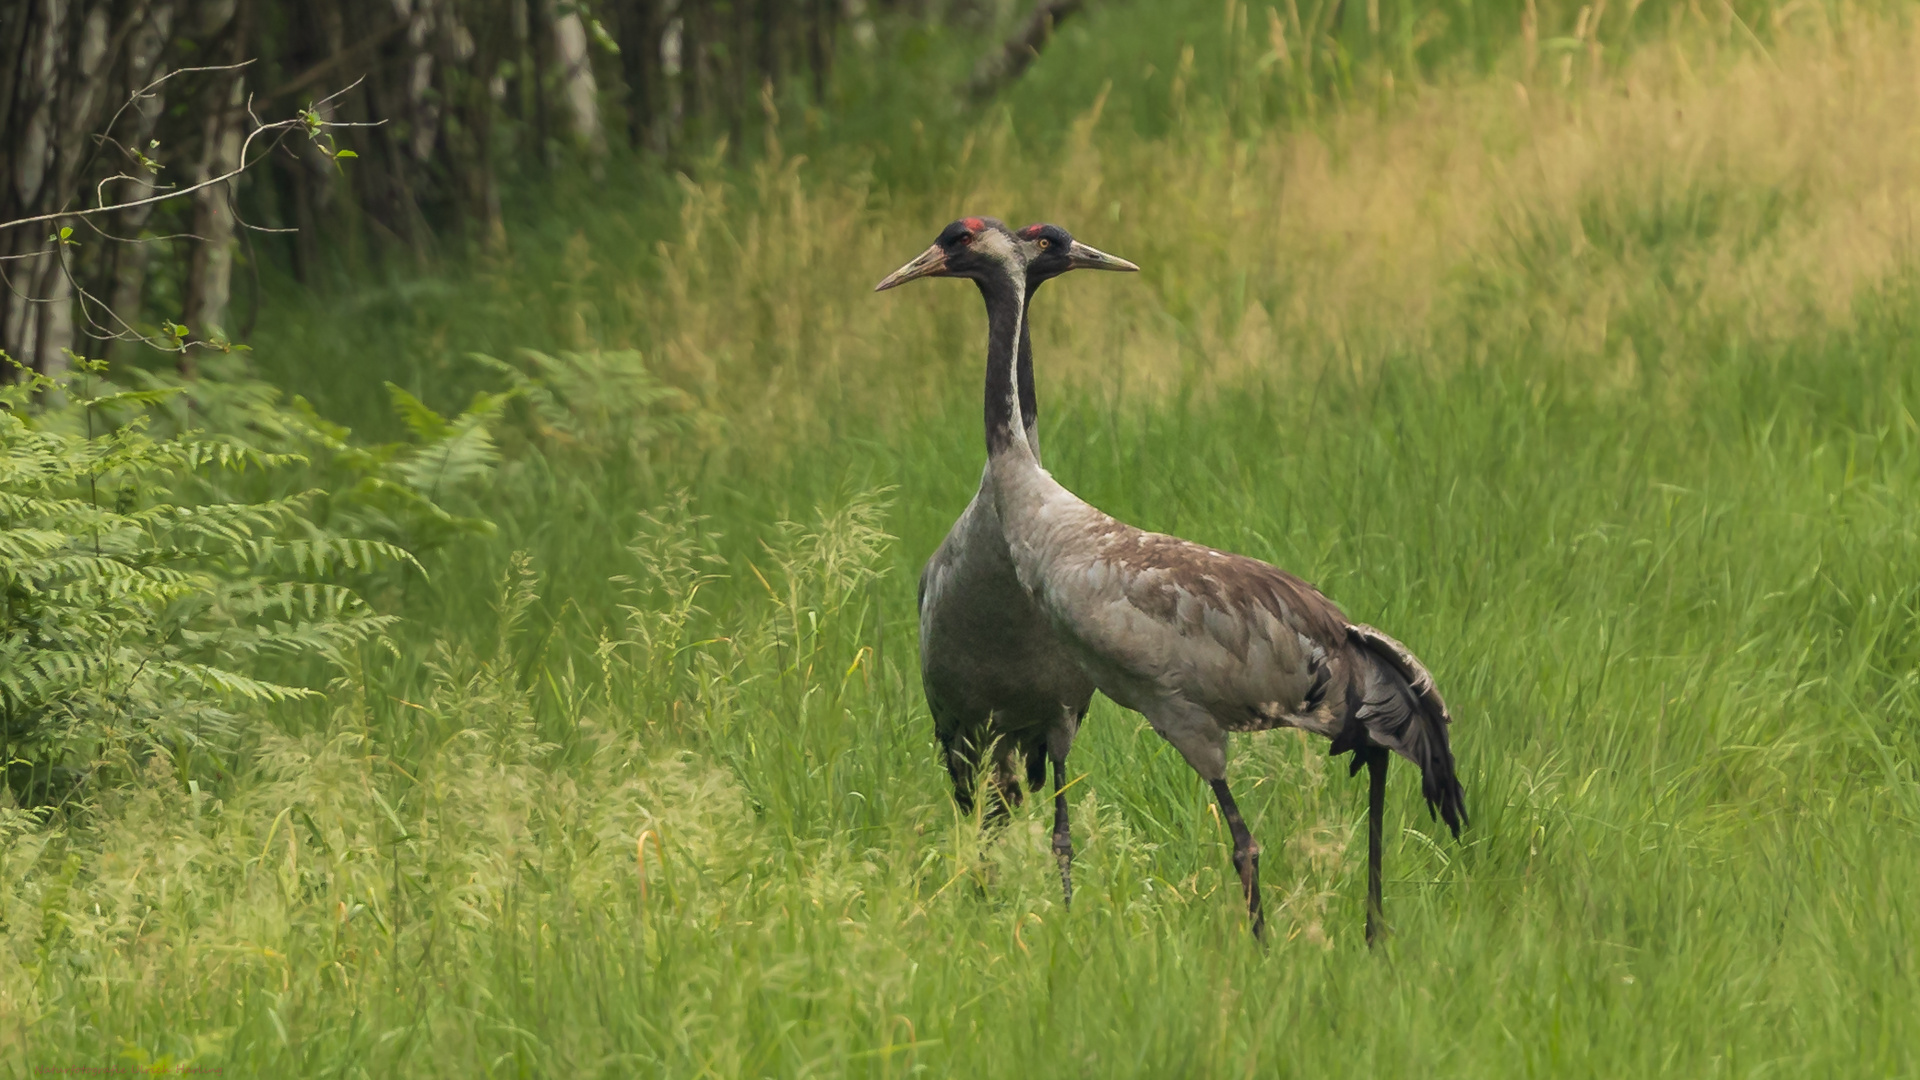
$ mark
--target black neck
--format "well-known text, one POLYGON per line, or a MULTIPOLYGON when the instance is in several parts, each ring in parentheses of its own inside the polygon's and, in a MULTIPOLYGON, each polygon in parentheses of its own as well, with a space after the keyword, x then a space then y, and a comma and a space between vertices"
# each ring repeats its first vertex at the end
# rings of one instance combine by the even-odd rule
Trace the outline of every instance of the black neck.
POLYGON ((1030 283, 1027 289, 1021 322, 1015 369, 1020 410, 1026 439, 1037 460, 1040 455, 1037 421, 1038 411, 1031 337, 1031 305, 1038 283, 1030 283))
POLYGON ((1024 298, 1018 283, 1007 276, 976 280, 985 302, 989 318, 989 337, 984 399, 984 414, 987 448, 990 456, 1000 455, 1017 441, 1025 445, 1023 416, 1014 368, 1017 353, 1024 338, 1024 298))

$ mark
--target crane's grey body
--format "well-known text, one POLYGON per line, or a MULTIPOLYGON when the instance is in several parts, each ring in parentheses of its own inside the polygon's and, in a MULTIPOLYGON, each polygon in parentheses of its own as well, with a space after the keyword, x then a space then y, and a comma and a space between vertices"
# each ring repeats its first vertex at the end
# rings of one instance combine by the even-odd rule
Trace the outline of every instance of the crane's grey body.
POLYGON ((1227 733, 1295 726, 1334 740, 1346 737, 1397 752, 1425 770, 1451 722, 1426 672, 1408 650, 1377 630, 1354 624, 1313 586, 1263 562, 1135 528, 1104 514, 1072 494, 1019 448, 1010 448, 989 462, 989 483, 1004 517, 1009 553, 1026 588, 1098 688, 1122 706, 1142 713, 1206 781, 1224 779, 1227 733), (1432 724, 1440 724, 1436 749, 1432 724))
POLYGON ((1091 698, 1093 685, 1018 579, 998 517, 989 481, 984 474, 981 486, 922 572, 919 593, 921 667, 924 690, 959 798, 967 806, 982 754, 993 753, 993 781, 1002 801, 1017 804, 1019 797, 1012 756, 1024 754, 1029 786, 1041 786, 1046 759, 1064 759, 1091 698))

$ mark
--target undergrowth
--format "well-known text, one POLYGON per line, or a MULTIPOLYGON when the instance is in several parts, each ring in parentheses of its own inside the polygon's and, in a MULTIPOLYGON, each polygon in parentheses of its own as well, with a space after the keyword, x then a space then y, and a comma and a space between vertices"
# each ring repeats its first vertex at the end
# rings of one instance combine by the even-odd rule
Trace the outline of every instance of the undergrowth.
POLYGON ((223 381, 192 386, 136 372, 137 389, 111 382, 106 363, 75 358, 74 375, 59 381, 27 372, 0 388, 0 743, 13 801, 33 808, 66 802, 85 781, 112 786, 156 751, 184 760, 198 754, 225 763, 246 739, 246 710, 321 696, 297 677, 315 666, 338 669, 368 647, 385 646, 396 616, 370 603, 426 572, 416 555, 491 527, 482 519, 452 514, 442 505, 493 468, 497 460, 487 426, 502 397, 484 397, 451 421, 395 388, 395 404, 416 436, 410 443, 366 447, 304 405, 281 406, 276 392, 228 366, 223 381))

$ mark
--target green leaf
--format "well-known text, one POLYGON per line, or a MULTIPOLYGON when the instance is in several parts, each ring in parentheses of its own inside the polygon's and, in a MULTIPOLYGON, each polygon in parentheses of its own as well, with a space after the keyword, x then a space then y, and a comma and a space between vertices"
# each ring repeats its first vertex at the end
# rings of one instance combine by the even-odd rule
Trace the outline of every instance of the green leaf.
POLYGON ((446 438, 453 433, 453 428, 446 418, 429 407, 407 391, 395 384, 388 382, 387 387, 396 412, 406 425, 422 440, 437 441, 446 438))

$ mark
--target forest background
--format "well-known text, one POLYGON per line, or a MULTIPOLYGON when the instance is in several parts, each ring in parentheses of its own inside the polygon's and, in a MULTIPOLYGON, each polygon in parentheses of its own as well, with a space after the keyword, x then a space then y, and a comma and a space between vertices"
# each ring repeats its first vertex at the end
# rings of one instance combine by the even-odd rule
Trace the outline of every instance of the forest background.
POLYGON ((237 1075, 979 1075, 1042 1067, 1074 1074, 1911 1075, 1916 1065, 1920 788, 1920 380, 1914 210, 1920 203, 1920 30, 1911 4, 1825 0, 794 1, 29 0, 0 11, 0 224, 0 347, 15 361, 0 392, 0 1072, 218 1069, 237 1075), (1420 652, 1449 698, 1474 827, 1456 844, 1427 820, 1404 773, 1390 799, 1386 946, 1360 942, 1359 792, 1312 741, 1283 732, 1238 740, 1231 772, 1268 866, 1271 945, 1249 941, 1210 795, 1137 716, 1098 703, 1071 761, 1080 890, 1062 907, 1039 808, 991 838, 953 809, 917 685, 914 575, 979 482, 980 313, 971 289, 939 282, 873 298, 869 288, 963 212, 1056 222, 1144 269, 1052 284, 1034 310, 1048 467, 1122 518, 1285 565, 1420 652))

